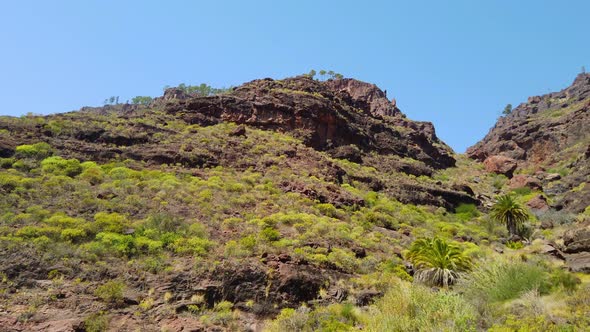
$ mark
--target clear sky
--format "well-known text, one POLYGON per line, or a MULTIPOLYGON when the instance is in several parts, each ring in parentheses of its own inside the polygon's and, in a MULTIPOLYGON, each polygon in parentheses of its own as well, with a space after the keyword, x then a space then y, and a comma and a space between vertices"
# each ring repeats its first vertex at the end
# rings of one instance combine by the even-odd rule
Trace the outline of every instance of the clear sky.
POLYGON ((571 83, 584 65, 590 69, 589 15, 590 1, 500 0, 426 1, 147 1, 76 0, 72 1, 2 1, 0 5, 0 115, 21 115, 29 112, 45 114, 75 110, 85 105, 100 105, 105 98, 118 95, 123 102, 137 95, 159 96, 165 85, 208 83, 219 88, 265 77, 281 78, 307 72, 312 68, 334 70, 345 75, 376 84, 397 99, 398 105, 411 119, 432 121, 440 137, 460 153, 485 135, 508 102, 515 106, 530 96, 564 88, 571 83))

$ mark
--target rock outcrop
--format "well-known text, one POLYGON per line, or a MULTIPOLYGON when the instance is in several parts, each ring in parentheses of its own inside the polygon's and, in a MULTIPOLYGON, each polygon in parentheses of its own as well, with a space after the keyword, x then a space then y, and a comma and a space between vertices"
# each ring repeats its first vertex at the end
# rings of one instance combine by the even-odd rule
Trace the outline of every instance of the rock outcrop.
POLYGON ((261 128, 293 133, 302 138, 307 145, 319 150, 336 153, 339 147, 354 145, 365 153, 393 154, 418 160, 436 169, 449 167, 455 164, 451 149, 438 139, 431 123, 411 121, 402 116, 400 110, 389 101, 383 92, 374 85, 351 79, 333 80, 322 82, 304 76, 280 80, 266 79, 249 82, 224 95, 183 99, 176 99, 166 105, 165 110, 191 124, 210 125, 222 122, 233 122, 261 128))
POLYGON ((190 94, 179 88, 169 88, 149 105, 120 104, 94 108, 87 107, 75 112, 38 117, 13 118, 0 116, 0 148, 0 157, 11 157, 18 145, 48 142, 62 157, 101 162, 130 159, 154 166, 166 164, 192 169, 221 166, 244 170, 250 168, 262 171, 277 162, 256 157, 241 144, 248 139, 248 131, 253 128, 284 133, 300 139, 305 146, 293 143, 294 147, 282 152, 287 158, 275 166, 316 170, 312 175, 324 178, 334 184, 325 188, 312 188, 300 183, 280 183, 281 190, 303 193, 310 198, 337 205, 363 205, 362 199, 353 197, 340 187, 344 178, 363 183, 372 190, 385 192, 405 203, 441 206, 450 209, 461 203, 479 203, 472 194, 433 182, 425 184, 409 177, 395 177, 399 172, 417 177, 432 176, 435 170, 455 166, 453 151, 438 138, 431 123, 408 120, 376 85, 352 79, 320 81, 303 76, 283 80, 263 79, 250 82, 216 96, 201 96, 190 94), (223 123, 239 124, 216 144, 191 143, 193 131, 223 123), (328 161, 324 152, 333 158, 344 159, 380 170, 383 174, 354 178, 328 161))
MULTIPOLYGON (((590 114, 588 110, 590 106, 590 74, 580 74, 571 86, 561 91, 541 96, 530 97, 527 102, 518 106, 507 116, 501 117, 483 140, 467 150, 467 154, 471 157, 482 161, 492 155, 503 155, 521 161, 539 164, 546 162, 555 162, 556 153, 578 143, 587 141, 590 134, 587 129, 590 122, 590 114)), ((588 145, 582 146, 585 150, 588 145)))
MULTIPOLYGON (((554 199, 556 208, 563 208, 575 212, 581 212, 587 207, 590 196, 590 186, 585 186, 590 178, 590 161, 589 152, 590 145, 590 74, 582 73, 575 80, 571 86, 561 91, 541 96, 530 97, 527 102, 518 106, 508 115, 500 118, 483 140, 467 150, 467 155, 472 158, 484 162, 489 171, 506 174, 510 177, 513 171, 521 170, 553 173, 539 179, 545 182, 552 182, 550 186, 543 186, 546 193, 554 199), (499 170, 498 163, 491 163, 490 160, 499 158, 506 160, 513 159, 515 163, 505 167, 506 172, 499 170), (556 174, 550 170, 561 170, 562 175, 556 174)), ((527 183, 525 186, 538 188, 538 183, 527 183)))
POLYGON ((486 171, 498 174, 502 174, 511 177, 514 171, 517 167, 517 163, 514 159, 507 157, 498 155, 494 155, 489 157, 484 160, 484 166, 486 171))
POLYGON ((590 224, 585 224, 569 230, 563 236, 565 259, 566 257, 566 263, 569 269, 574 272, 579 272, 590 273, 590 224))

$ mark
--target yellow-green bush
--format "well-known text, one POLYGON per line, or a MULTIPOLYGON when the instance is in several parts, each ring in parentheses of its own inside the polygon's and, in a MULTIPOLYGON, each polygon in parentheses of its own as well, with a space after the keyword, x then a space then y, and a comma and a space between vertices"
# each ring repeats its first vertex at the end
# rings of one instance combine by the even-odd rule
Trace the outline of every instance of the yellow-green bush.
POLYGON ((34 144, 30 145, 21 145, 16 147, 15 152, 15 156, 18 158, 30 158, 38 160, 41 160, 50 156, 53 154, 53 150, 51 146, 44 142, 34 144))
POLYGON ((82 172, 82 168, 79 161, 75 159, 64 159, 58 156, 55 156, 44 159, 41 163, 41 167, 43 172, 48 174, 69 176, 70 177, 74 177, 82 172))
POLYGON ((123 300, 123 297, 125 289, 126 288, 124 283, 120 281, 109 281, 104 284, 97 287, 94 293, 95 295, 105 302, 112 304, 121 304, 123 300))

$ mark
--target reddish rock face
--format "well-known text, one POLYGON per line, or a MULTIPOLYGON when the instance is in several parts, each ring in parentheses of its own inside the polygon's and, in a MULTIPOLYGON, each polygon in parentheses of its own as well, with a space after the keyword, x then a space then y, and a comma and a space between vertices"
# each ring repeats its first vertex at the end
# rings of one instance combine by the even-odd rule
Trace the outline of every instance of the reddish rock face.
POLYGON ((390 102, 383 91, 379 89, 376 85, 367 83, 352 79, 342 79, 340 80, 331 80, 326 82, 326 85, 333 91, 346 93, 356 102, 368 105, 368 109, 373 115, 392 116, 401 115, 401 111, 397 108, 395 98, 390 102))
POLYGON ((590 115, 588 111, 590 104, 590 74, 580 74, 571 86, 561 91, 542 96, 530 97, 527 103, 523 103, 514 109, 511 114, 500 118, 484 139, 467 150, 467 155, 482 162, 489 156, 501 154, 519 160, 535 163, 550 161, 560 150, 581 142, 588 138, 590 134, 587 129, 590 122, 590 115))
POLYGON ((498 174, 502 174, 511 177, 514 171, 517 167, 517 164, 515 160, 511 158, 503 156, 496 155, 487 158, 484 162, 484 164, 486 171, 491 172, 498 174))
POLYGON ((331 80, 322 82, 304 76, 280 80, 265 79, 252 81, 241 86, 226 95, 174 100, 166 104, 165 108, 168 113, 179 117, 190 124, 209 125, 222 122, 232 122, 269 129, 294 133, 303 139, 306 144, 316 149, 330 152, 341 146, 355 145, 364 153, 393 154, 418 160, 434 168, 447 168, 455 164, 451 149, 438 139, 431 123, 411 121, 405 118, 397 107, 388 100, 384 93, 374 85, 352 79, 331 80))
MULTIPOLYGON (((546 192, 555 201, 557 206, 576 213, 583 211, 588 205, 589 190, 573 190, 590 179, 590 108, 590 73, 584 73, 577 76, 571 86, 561 91, 539 96, 530 97, 527 102, 518 106, 508 115, 500 118, 484 139, 468 149, 466 153, 470 158, 485 161, 486 167, 497 173, 497 164, 487 160, 496 156, 503 156, 515 160, 520 168, 538 170, 561 169, 567 175, 550 175, 543 179, 544 183, 559 181, 559 190, 546 192)), ((528 183, 513 183, 513 187, 523 185, 537 188, 536 180, 528 183)), ((514 181, 523 182, 522 178, 514 181)))
POLYGON ((549 204, 548 206, 547 199, 542 195, 538 195, 526 203, 526 204, 530 209, 543 212, 548 210, 549 208, 549 204))
POLYGON ((526 175, 520 174, 518 174, 513 177, 510 181, 509 186, 511 189, 522 188, 524 187, 529 188, 535 190, 540 190, 542 189, 542 185, 540 180, 534 177, 526 175))

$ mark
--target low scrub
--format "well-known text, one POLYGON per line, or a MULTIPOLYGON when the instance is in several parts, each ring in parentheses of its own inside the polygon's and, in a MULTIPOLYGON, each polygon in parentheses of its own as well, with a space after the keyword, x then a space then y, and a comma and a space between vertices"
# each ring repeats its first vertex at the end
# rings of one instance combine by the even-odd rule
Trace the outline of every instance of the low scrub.
POLYGON ((426 287, 405 282, 401 282, 391 287, 384 297, 376 302, 363 317, 363 331, 475 331, 476 314, 470 304, 457 294, 444 290, 436 292, 426 287))
POLYGON ((550 291, 551 287, 548 274, 545 269, 535 264, 524 262, 495 261, 497 262, 482 263, 463 279, 465 280, 459 284, 468 298, 477 299, 487 302, 497 302, 504 301, 516 298, 529 291, 536 290, 541 294, 546 294, 550 291))

